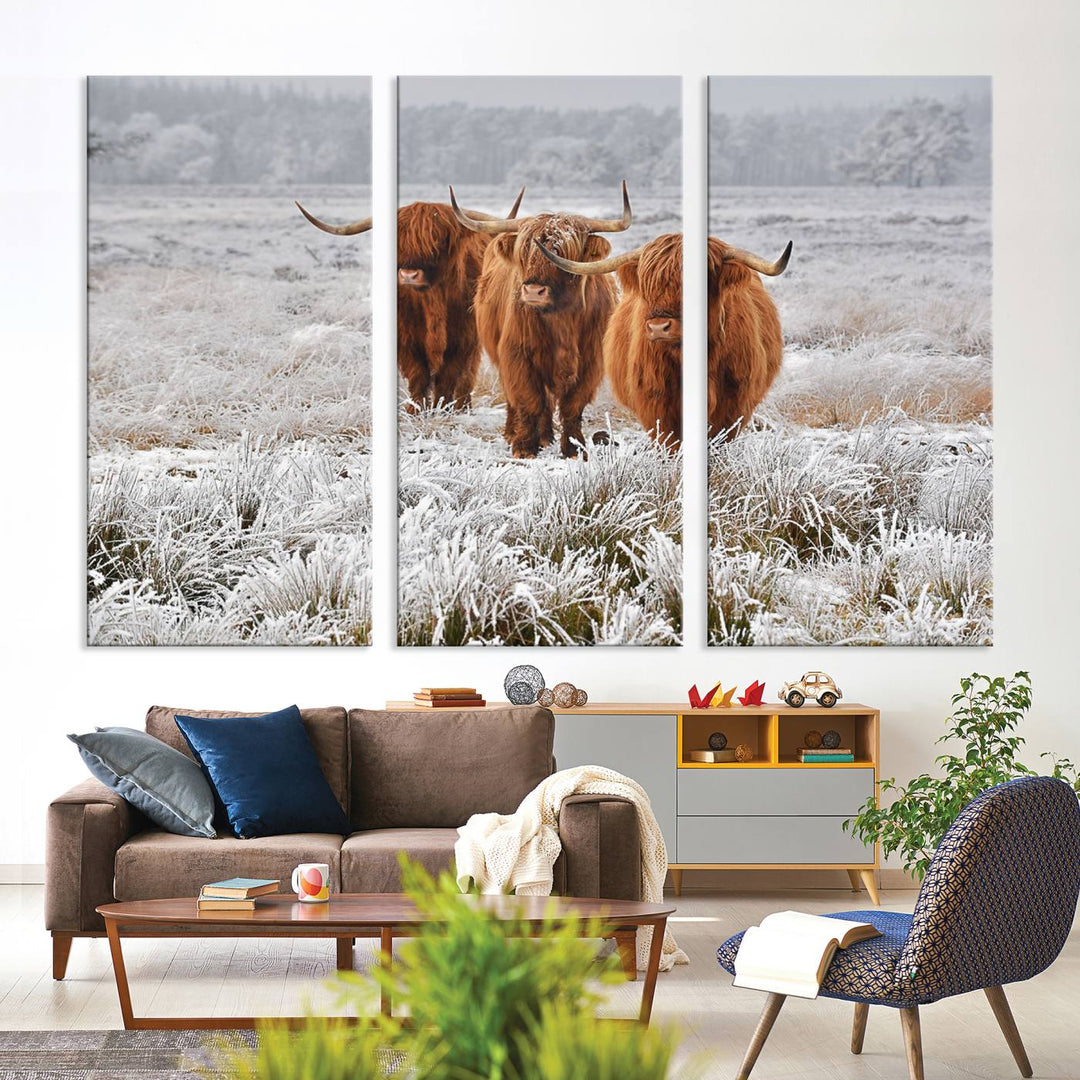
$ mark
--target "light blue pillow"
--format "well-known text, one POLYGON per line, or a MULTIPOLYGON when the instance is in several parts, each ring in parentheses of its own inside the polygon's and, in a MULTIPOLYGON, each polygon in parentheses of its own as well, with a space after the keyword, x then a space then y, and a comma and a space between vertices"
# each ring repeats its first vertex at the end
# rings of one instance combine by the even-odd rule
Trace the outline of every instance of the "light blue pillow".
POLYGON ((105 727, 84 735, 67 735, 76 744, 85 763, 94 776, 137 808, 162 829, 181 835, 216 838, 213 822, 215 808, 213 790, 201 767, 185 755, 143 731, 122 727, 105 727))

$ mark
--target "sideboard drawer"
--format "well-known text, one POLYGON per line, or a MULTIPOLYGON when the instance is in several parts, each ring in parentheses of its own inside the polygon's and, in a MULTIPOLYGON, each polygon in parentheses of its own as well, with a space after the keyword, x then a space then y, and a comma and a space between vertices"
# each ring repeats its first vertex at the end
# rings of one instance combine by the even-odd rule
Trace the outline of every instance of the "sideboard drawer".
POLYGON ((853 816, 874 792, 874 768, 829 768, 825 766, 806 766, 799 768, 750 768, 678 769, 677 811, 679 815, 754 815, 775 816, 812 814, 822 816, 838 815, 853 816))
POLYGON ((777 864, 857 864, 872 865, 875 859, 874 846, 866 846, 842 829, 843 817, 823 817, 711 816, 685 817, 680 815, 677 822, 677 861, 682 864, 762 865, 777 864))

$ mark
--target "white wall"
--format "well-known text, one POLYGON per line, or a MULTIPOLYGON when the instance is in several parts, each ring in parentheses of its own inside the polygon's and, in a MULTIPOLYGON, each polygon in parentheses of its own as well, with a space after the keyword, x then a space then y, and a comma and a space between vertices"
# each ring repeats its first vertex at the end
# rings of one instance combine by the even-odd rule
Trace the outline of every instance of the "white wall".
MULTIPOLYGON (((376 705, 426 682, 474 683, 496 697, 504 670, 513 662, 535 661, 548 676, 581 683, 595 699, 681 699, 690 681, 779 681, 815 666, 831 671, 849 695, 882 708, 884 769, 901 776, 928 767, 952 689, 961 672, 1032 670, 1037 696, 1027 733, 1033 752, 1050 747, 1080 757, 1077 663, 1080 605, 1076 543, 1080 522, 1074 429, 1080 398, 1076 251, 1080 250, 1077 82, 1070 66, 1080 41, 1078 7, 1068 0, 1021 4, 1008 0, 912 0, 884 5, 859 0, 601 4, 576 0, 360 3, 193 0, 172 4, 56 1, 38 6, 8 4, 0 21, 0 165, 0 297, 3 373, 2 596, 4 684, 0 765, 0 880, 42 860, 44 806, 84 772, 64 733, 106 723, 138 725, 148 703, 269 709, 287 703, 376 705), (393 213, 393 75, 400 74, 630 73, 684 74, 688 124, 686 235, 703 236, 704 137, 705 74, 992 74, 995 81, 996 588, 996 644, 992 649, 705 650, 704 637, 703 425, 687 424, 687 536, 687 582, 688 646, 677 650, 399 650, 393 646, 393 509, 392 232, 376 232, 376 318, 377 522, 376 645, 368 649, 87 649, 84 644, 84 74, 372 74, 375 78, 377 211, 393 213)), ((701 259, 687 261, 686 324, 702 309, 701 259)), ((688 416, 701 413, 701 385, 687 378, 688 416)))

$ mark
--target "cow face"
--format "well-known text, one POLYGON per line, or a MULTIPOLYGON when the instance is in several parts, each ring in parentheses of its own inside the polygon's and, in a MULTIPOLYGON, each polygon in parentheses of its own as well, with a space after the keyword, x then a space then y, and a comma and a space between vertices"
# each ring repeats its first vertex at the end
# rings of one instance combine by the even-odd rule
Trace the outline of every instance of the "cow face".
POLYGON ((411 290, 427 290, 438 283, 462 237, 468 234, 458 223, 449 207, 442 204, 417 202, 398 209, 398 287, 411 290))
POLYGON ((655 239, 641 249, 637 259, 619 268, 620 281, 626 294, 637 292, 642 300, 641 309, 644 315, 644 336, 650 341, 676 343, 681 342, 682 279, 682 239, 680 234, 666 234, 655 239))
POLYGON ((504 233, 495 240, 496 254, 515 269, 518 282, 518 303, 547 316, 582 305, 583 300, 583 282, 575 275, 553 265, 540 250, 540 245, 566 258, 583 262, 592 262, 606 257, 611 249, 607 240, 590 232, 590 222, 581 216, 566 214, 541 214, 523 221, 517 233, 504 233))

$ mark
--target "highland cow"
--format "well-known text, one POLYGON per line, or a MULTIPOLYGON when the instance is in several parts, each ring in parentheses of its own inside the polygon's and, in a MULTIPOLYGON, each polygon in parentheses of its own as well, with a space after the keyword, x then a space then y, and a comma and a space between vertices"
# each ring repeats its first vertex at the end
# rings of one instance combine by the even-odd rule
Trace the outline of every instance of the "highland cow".
POLYGON ((596 219, 570 213, 544 213, 520 220, 482 221, 461 211, 451 188, 451 203, 461 224, 495 238, 486 251, 475 303, 476 318, 481 344, 497 370, 506 399, 505 436, 516 458, 531 458, 554 440, 553 413, 557 407, 561 426, 560 450, 564 457, 575 457, 583 446, 582 415, 602 380, 602 343, 607 324, 616 303, 615 283, 603 276, 580 279, 549 264, 540 246, 582 263, 602 259, 610 254, 610 243, 597 233, 623 231, 633 222, 625 181, 621 219, 596 219))
MULTIPOLYGON (((472 306, 488 237, 460 225, 451 207, 440 203, 415 202, 398 210, 398 370, 406 381, 413 408, 443 404, 462 409, 469 407, 480 360, 480 348, 472 306)), ((338 235, 354 235, 371 228, 371 218, 345 226, 330 226, 316 219, 297 203, 304 216, 321 230, 338 235)), ((521 189, 507 219, 515 219, 525 188, 521 189)), ((468 212, 473 219, 486 221, 503 220, 475 211, 468 212)))

